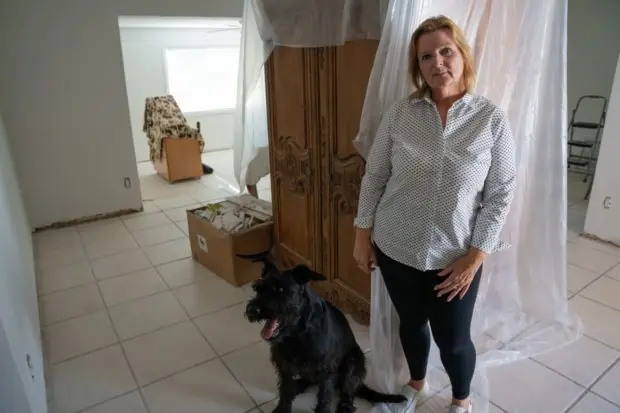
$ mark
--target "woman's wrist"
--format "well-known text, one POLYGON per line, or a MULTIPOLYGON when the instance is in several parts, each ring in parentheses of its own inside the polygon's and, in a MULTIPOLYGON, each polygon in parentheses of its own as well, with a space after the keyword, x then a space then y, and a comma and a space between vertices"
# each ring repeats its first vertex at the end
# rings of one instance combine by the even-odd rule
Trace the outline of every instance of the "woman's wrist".
POLYGON ((361 228, 357 227, 355 228, 356 232, 356 237, 359 238, 366 238, 370 239, 372 230, 371 228, 361 228))
POLYGON ((473 260, 479 263, 481 263, 487 258, 488 254, 485 252, 475 247, 471 246, 468 251, 467 255, 473 260))

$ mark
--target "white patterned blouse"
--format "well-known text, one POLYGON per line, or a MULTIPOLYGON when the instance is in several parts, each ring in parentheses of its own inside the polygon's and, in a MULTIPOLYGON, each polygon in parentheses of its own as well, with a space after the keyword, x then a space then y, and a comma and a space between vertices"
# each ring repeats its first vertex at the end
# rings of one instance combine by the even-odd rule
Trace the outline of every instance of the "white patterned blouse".
POLYGON ((362 180, 355 226, 359 228, 371 228, 374 241, 382 251, 393 259, 422 271, 442 269, 464 253, 473 245, 488 254, 508 247, 499 238, 511 204, 516 184, 515 146, 510 126, 505 113, 489 100, 479 95, 467 94, 451 106, 444 129, 435 104, 429 97, 417 98, 411 96, 396 103, 384 114, 368 157, 364 176, 362 180))

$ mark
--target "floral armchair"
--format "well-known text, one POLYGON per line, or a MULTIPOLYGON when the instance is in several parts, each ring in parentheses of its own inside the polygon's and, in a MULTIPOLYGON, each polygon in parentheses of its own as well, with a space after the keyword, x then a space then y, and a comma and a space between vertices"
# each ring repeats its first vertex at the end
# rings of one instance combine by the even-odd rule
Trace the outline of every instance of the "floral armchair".
POLYGON ((205 146, 204 140, 199 129, 191 127, 182 112, 175 99, 171 94, 166 96, 148 97, 145 102, 143 130, 147 136, 150 150, 150 157, 151 161, 160 160, 162 155, 162 138, 185 139, 195 139, 199 141, 201 154, 205 146))

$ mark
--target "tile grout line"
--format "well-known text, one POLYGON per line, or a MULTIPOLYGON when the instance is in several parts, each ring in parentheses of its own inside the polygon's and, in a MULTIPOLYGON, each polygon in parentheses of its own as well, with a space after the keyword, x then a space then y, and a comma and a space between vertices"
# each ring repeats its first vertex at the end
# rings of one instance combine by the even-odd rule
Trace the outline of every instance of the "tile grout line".
POLYGON ((620 405, 619 405, 600 394, 592 390, 595 385, 599 383, 606 374, 615 367, 620 365, 620 357, 618 357, 608 368, 604 370, 604 371, 592 384, 589 388, 588 390, 599 397, 608 402, 614 406, 620 408, 620 405))
MULTIPOLYGON (((151 382, 141 385, 138 382, 136 389, 134 389, 96 404, 83 409, 86 410, 99 405, 128 394, 163 381, 179 374, 181 374, 195 368, 218 360, 217 353, 218 352, 214 351, 214 357, 204 360, 193 365, 179 370, 173 373, 168 374, 157 379, 151 382)), ((254 343, 230 352, 225 355, 233 354, 238 351, 246 349, 257 343, 254 343)), ((120 343, 115 343, 99 349, 101 350, 113 347, 120 343)), ((176 325, 188 322, 190 320, 185 320, 173 325, 176 325)), ((98 350, 96 350, 88 353, 83 354, 83 355, 92 353, 98 350)), ((253 407, 249 410, 255 409, 257 407, 253 407)), ((171 325, 167 327, 171 327, 171 325)), ((200 335, 204 338, 204 336, 200 335)))
MULTIPOLYGON (((165 263, 155 264, 147 253, 145 248, 144 248, 139 244, 132 231, 126 226, 123 220, 125 227, 132 237, 137 243, 138 247, 145 256, 150 263, 152 267, 156 269, 157 266, 169 264, 169 263, 183 260, 189 257, 184 257, 173 260, 165 263)), ((166 241, 155 245, 162 245, 172 241, 170 241, 166 241)), ((184 234, 183 238, 187 238, 189 243, 189 236, 184 234)), ((175 224, 167 216, 166 217, 170 222, 170 223, 175 224)), ((173 241, 177 241, 182 238, 177 239, 173 241)), ((165 225, 159 225, 156 227, 163 226, 165 225)), ((191 252, 189 256, 191 258, 191 252)), ((167 225, 169 224, 164 224, 167 225)))
POLYGON ((183 309, 185 311, 191 322, 198 331, 203 338, 212 349, 217 358, 220 362, 234 379, 241 387, 252 403, 254 403, 254 407, 251 408, 247 411, 250 411, 256 408, 259 408, 257 401, 252 397, 247 389, 237 377, 228 365, 224 360, 222 356, 216 351, 214 347, 206 336, 198 326, 195 321, 195 319, 191 317, 187 310, 178 299, 175 295, 175 298, 179 304, 183 309))
POLYGON ((616 349, 585 334, 581 335, 587 337, 619 353, 609 366, 607 367, 594 379, 590 385, 585 386, 564 374, 538 360, 533 357, 529 357, 530 360, 568 380, 580 387, 584 389, 584 390, 578 397, 565 411, 566 413, 577 404, 586 394, 590 392, 602 398, 618 408, 619 406, 595 392, 592 389, 596 383, 602 379, 620 360, 620 351, 616 349))
POLYGON ((573 297, 573 298, 577 296, 578 296, 583 299, 599 305, 615 312, 616 312, 620 313, 620 310, 610 306, 606 304, 585 296, 579 294, 575 294, 573 297))
MULTIPOLYGON (((528 359, 544 368, 545 368, 577 385, 584 390, 581 394, 579 394, 575 402, 568 406, 570 408, 587 393, 589 389, 567 376, 557 371, 550 367, 535 359, 536 356, 530 356, 525 359, 528 359)), ((525 334, 529 328, 533 328, 539 322, 535 322, 533 325, 527 328, 520 332, 501 346, 504 347, 512 342, 517 339, 523 334, 525 334)), ((489 400, 489 403, 493 404, 503 412, 506 413, 506 411, 498 405, 489 400)))
MULTIPOLYGON (((129 251, 135 251, 140 250, 144 255, 147 259, 151 266, 151 268, 155 268, 160 265, 165 265, 173 262, 180 261, 189 257, 185 257, 173 260, 169 262, 158 264, 154 264, 143 246, 139 244, 132 230, 129 229, 126 224, 126 219, 120 219, 120 221, 123 225, 136 244, 136 248, 133 248, 129 251)), ((162 213, 169 222, 164 224, 160 224, 140 229, 142 230, 151 229, 165 226, 166 225, 173 224, 175 223, 161 210, 150 213, 146 213, 146 215, 149 215, 157 213, 162 213)), ((184 237, 178 238, 179 239, 165 241, 160 243, 154 245, 162 245, 168 242, 177 241, 183 238, 188 238, 185 234, 184 237)), ((97 259, 105 258, 124 253, 128 251, 122 251, 124 252, 119 252, 102 257, 98 257, 97 259)), ((92 260, 89 259, 89 263, 90 263, 92 267, 92 260)), ((122 275, 129 274, 126 273, 122 275)))
POLYGON ((590 339, 608 348, 617 352, 620 352, 620 348, 613 347, 613 346, 607 343, 606 343, 595 337, 593 337, 585 333, 583 333, 582 336, 590 339))
MULTIPOLYGON (((534 362, 569 380, 575 384, 587 390, 586 393, 609 369, 605 369, 601 375, 597 377, 593 383, 588 387, 585 386, 577 382, 571 378, 556 370, 538 360, 535 359, 536 355, 527 358, 534 362)), ((586 337, 618 353, 619 353, 617 357, 611 364, 611 366, 617 363, 620 359, 620 350, 610 345, 599 340, 584 333, 582 333, 582 337, 586 337)), ((585 299, 587 298, 581 297, 585 299)))
POLYGON ((166 328, 173 327, 188 321, 189 320, 182 320, 151 331, 127 338, 128 339, 120 339, 116 342, 99 347, 61 360, 51 363, 52 366, 64 363, 78 358, 84 356, 89 355, 98 351, 106 349, 124 343, 151 333, 158 332, 166 328))
MULTIPOLYGON (((138 391, 140 398, 147 413, 151 413, 149 407, 138 383, 137 377, 131 364, 129 360, 124 347, 121 341, 120 336, 110 314, 108 306, 103 297, 103 294, 100 287, 98 281, 96 285, 100 295, 105 307, 105 312, 116 337, 117 341, 116 345, 119 347, 123 355, 126 365, 130 372, 135 384, 136 388, 131 391, 138 391)), ((92 267, 92 261, 89 261, 89 265, 91 269, 93 277, 95 276, 92 267)), ((124 222, 125 221, 121 221, 124 227, 128 230, 124 222)), ((131 235, 135 242, 135 237, 131 234, 131 235)), ((81 234, 79 234, 81 239, 83 240, 81 234)), ((108 401, 112 399, 107 399, 108 401)))
POLYGON ((573 408, 582 400, 584 399, 589 392, 589 390, 586 390, 586 391, 579 395, 576 400, 571 403, 563 412, 564 413, 570 413, 573 408))
POLYGON ((600 279, 604 276, 604 273, 602 273, 590 281, 585 284, 582 288, 578 289, 574 292, 573 293, 573 297, 578 295, 583 298, 587 298, 585 297, 580 295, 581 292, 600 279))
MULTIPOLYGON (((578 296, 583 299, 587 300, 600 305, 620 313, 620 310, 610 306, 606 304, 582 295, 580 293, 597 281, 604 277, 608 278, 612 280, 620 282, 620 281, 608 276, 607 274, 620 265, 619 263, 613 266, 600 274, 594 279, 586 284, 580 289, 572 294, 574 294, 567 300, 569 301, 573 299, 574 297, 578 296)), ((574 265, 581 269, 593 272, 593 271, 574 265)))
MULTIPOLYGON (((271 402, 272 400, 268 401, 264 403, 259 406, 258 404, 248 392, 244 385, 240 382, 222 358, 227 355, 246 348, 256 344, 261 341, 257 341, 257 342, 249 344, 248 345, 238 349, 225 354, 220 354, 214 350, 213 348, 214 352, 226 367, 238 383, 239 383, 246 393, 254 403, 257 406, 251 409, 251 410, 257 407, 263 406, 271 402)), ((199 328, 195 325, 194 321, 195 319, 206 315, 215 313, 221 311, 239 304, 239 303, 232 304, 229 306, 216 310, 212 312, 198 315, 195 317, 191 317, 186 311, 184 306, 179 302, 179 303, 186 313, 189 319, 198 329, 200 333, 209 344, 210 346, 210 343, 206 337, 199 328)), ((189 367, 187 369, 179 371, 174 373, 169 376, 161 378, 154 382, 147 385, 149 385, 154 383, 165 379, 171 376, 182 373, 184 371, 188 370, 197 366, 214 360, 215 358, 199 363, 195 366, 189 367)), ((119 342, 106 347, 110 347, 117 344, 122 344, 122 342, 127 341, 142 335, 148 334, 161 329, 166 328, 172 326, 170 325, 159 328, 159 329, 145 333, 123 340, 121 340, 118 336, 119 342)), ((180 324, 189 320, 184 320, 174 324, 180 324)), ((167 284, 168 290, 173 290, 167 284)), ((133 301, 146 297, 141 297, 136 299, 132 300, 133 301)), ((85 354, 82 354, 75 357, 78 357, 85 354)), ((105 305, 108 309, 110 306, 105 305)), ((143 387, 138 384, 139 388, 143 387)), ((127 358, 128 363, 130 367, 130 365, 127 358)), ((156 270, 158 269, 153 266, 156 270)), ((192 283, 186 284, 191 285, 192 283)), ((273 400, 277 399, 277 397, 274 399, 273 400)), ((162 291, 158 292, 161 293, 162 291)), ((178 287, 181 288, 181 286, 178 287)))
MULTIPOLYGON (((607 276, 607 274, 617 267, 620 266, 620 261, 619 263, 614 265, 608 269, 602 272, 595 278, 589 282, 585 284, 582 288, 573 293, 576 295, 580 293, 592 284, 600 279, 604 276, 611 279, 612 279, 616 280, 612 277, 607 276)), ((594 273, 596 273, 594 271, 586 269, 574 264, 570 264, 580 269, 594 273)), ((568 270, 567 272, 567 279, 568 277, 568 270)))
POLYGON ((492 405, 502 413, 508 413, 507 411, 497 404, 489 400, 489 403, 492 405))
MULTIPOLYGON (((145 248, 155 246, 189 237, 178 224, 186 220, 174 221, 164 212, 172 209, 185 208, 192 205, 189 205, 166 209, 160 209, 156 205, 157 211, 145 212, 141 212, 139 216, 152 215, 158 213, 162 213, 169 222, 164 224, 159 224, 138 229, 133 231, 127 227, 126 221, 138 217, 129 215, 96 221, 97 224, 93 227, 87 227, 80 231, 77 226, 69 227, 77 235, 80 240, 80 245, 85 259, 69 264, 65 264, 44 269, 40 269, 40 271, 60 270, 64 267, 74 265, 86 263, 90 264, 94 261, 107 258, 127 252, 140 250, 145 254, 152 267, 156 267, 146 253, 145 248), (128 250, 102 255, 103 256, 92 257, 88 255, 84 241, 81 235, 85 230, 95 228, 100 225, 103 226, 113 222, 117 222, 122 223, 124 227, 134 239, 136 246, 128 250), (169 240, 155 244, 146 246, 142 246, 135 237, 134 232, 148 230, 162 227, 168 225, 176 225, 184 235, 178 238, 169 240)), ((197 203, 203 205, 209 202, 219 201, 224 198, 219 197, 208 201, 203 202, 195 199, 197 203)), ((67 290, 75 287, 70 287, 65 289, 41 295, 47 295, 67 290)), ((172 262, 187 258, 183 258, 170 261, 172 262)), ((169 263, 163 263, 157 265, 164 265, 169 263)), ((100 281, 95 276, 95 281, 100 281)), ((127 273, 118 275, 126 275, 127 273)))
MULTIPOLYGON (((177 326, 181 324, 189 322, 189 320, 183 320, 159 329, 144 333, 138 336, 133 337, 123 341, 119 341, 81 354, 56 363, 54 364, 60 364, 65 362, 71 360, 94 353, 103 350, 111 348, 116 346, 120 346, 124 341, 128 341, 138 337, 142 336, 159 331, 166 328, 171 327, 177 326)), ((137 388, 122 394, 125 394, 133 392, 140 388, 146 387, 171 377, 175 375, 186 371, 193 368, 209 362, 213 361, 217 358, 213 356, 213 358, 197 363, 194 365, 180 370, 174 373, 164 376, 146 384, 142 385, 137 384, 137 388)), ((100 404, 116 398, 120 396, 116 396, 103 402, 97 403, 100 404)), ((88 409, 93 406, 85 408, 88 409)), ((234 353, 234 351, 228 354, 234 353)))
MULTIPOLYGON (((207 316, 215 315, 218 312, 227 310, 242 303, 242 301, 205 313, 202 313, 194 317, 188 315, 188 319, 177 321, 173 323, 126 338, 119 338, 118 342, 85 352, 51 363, 49 365, 56 365, 100 350, 144 336, 174 326, 193 320, 207 316)), ((43 328, 45 328, 68 321, 102 312, 108 309, 117 307, 121 305, 128 304, 139 300, 148 298, 167 292, 171 292, 175 298, 173 290, 174 289, 167 286, 167 289, 145 296, 139 297, 129 301, 109 306, 108 307, 104 300, 104 307, 92 312, 86 313, 82 315, 73 317, 51 324, 43 328)), ((223 357, 233 353, 238 350, 260 342, 258 339, 257 341, 232 351, 222 354, 223 357)), ((189 286, 195 283, 194 282, 175 288, 181 288, 189 286)), ((182 304, 179 305, 183 308, 186 314, 188 314, 185 310, 182 304)))
POLYGON ((585 296, 582 295, 578 293, 577 293, 573 296, 578 296, 583 299, 590 301, 597 304, 601 305, 601 306, 614 311, 616 312, 620 312, 620 309, 616 308, 613 307, 605 303, 598 301, 595 299, 585 296))
MULTIPOLYGON (((79 410, 73 413, 84 413, 88 411, 89 410, 107 403, 121 398, 129 395, 133 393, 138 391, 138 388, 131 390, 118 395, 95 404, 79 410)), ((151 413, 148 410, 148 406, 144 405, 144 401, 141 402, 144 406, 147 412, 147 413, 151 413)))
MULTIPOLYGON (((118 345, 124 350, 122 343, 126 342, 139 337, 156 332, 157 331, 190 321, 193 323, 205 340, 210 343, 206 337, 194 322, 195 319, 202 317, 206 315, 214 314, 220 311, 239 305, 239 303, 217 310, 213 312, 197 316, 192 318, 187 314, 189 319, 180 321, 175 323, 158 328, 158 329, 147 332, 125 339, 121 339, 117 332, 118 341, 115 343, 92 350, 51 364, 54 365, 89 354, 118 345)), ((222 359, 227 356, 234 353, 248 348, 261 342, 258 339, 256 342, 250 343, 232 351, 221 354, 214 350, 214 353, 220 357, 215 357, 204 361, 190 367, 183 369, 152 382, 144 386, 137 384, 139 388, 142 388, 180 373, 203 364, 213 361, 217 358, 222 359)), ((580 386, 581 387, 585 387, 570 378, 560 373, 538 361, 530 357, 531 360, 544 367, 580 386)), ((250 395, 250 397, 258 407, 268 404, 271 400, 259 405, 250 395)), ((235 378, 238 383, 245 389, 245 387, 236 377, 233 372, 228 369, 235 378)), ((99 403, 101 404, 113 399, 122 396, 120 395, 99 403)), ((127 362, 130 368, 131 366, 127 357, 127 362)), ((608 347, 615 350, 614 348, 602 343, 608 347)), ((225 362, 221 360, 226 367, 228 367, 225 362)), ((111 320, 110 321, 114 329, 115 328, 111 320)), ((137 389, 134 389, 127 393, 135 391, 137 389)), ((93 407, 92 405, 86 409, 93 407)), ((513 339, 519 338, 517 336, 513 339)), ((182 304, 179 303, 183 308, 182 304)), ((605 374, 604 372, 601 377, 605 374)))
MULTIPOLYGON (((106 311, 106 314, 114 332, 117 338, 116 342, 87 351, 52 363, 49 359, 49 351, 44 351, 47 353, 46 362, 50 370, 54 366, 84 356, 100 351, 114 347, 119 346, 123 354, 134 379, 136 386, 136 388, 125 393, 121 394, 80 410, 81 411, 87 410, 99 405, 131 393, 139 389, 139 386, 127 357, 122 346, 122 342, 108 312, 104 301, 104 308, 92 313, 86 314, 84 316, 90 315, 102 311, 106 311)), ((47 400, 48 404, 54 402, 54 396, 52 391, 52 397, 47 400)), ((52 385, 52 377, 49 375, 49 385, 52 385)), ((142 400, 146 407, 147 407, 144 400, 142 400)), ((101 294, 100 289, 98 294, 101 294)))
MULTIPOLYGON (((126 250, 91 258, 88 255, 83 244, 79 247, 84 251, 84 260, 74 262, 44 269, 38 268, 38 272, 58 271, 64 268, 80 264, 89 264, 92 270, 93 261, 114 257, 114 256, 131 252, 142 251, 149 262, 151 267, 161 266, 192 257, 190 256, 176 259, 163 263, 155 265, 150 259, 146 253, 145 248, 139 244, 131 231, 127 229, 129 233, 136 242, 136 246, 126 250)), ((42 297, 70 290, 79 287, 92 284, 91 282, 79 285, 76 285, 47 293, 37 294, 37 297, 42 297)), ((93 270, 92 272, 93 278, 96 282, 114 278, 136 272, 143 271, 141 270, 131 271, 104 278, 97 278, 93 270)), ((172 239, 146 246, 147 247, 152 247, 162 245, 169 242, 177 241, 184 238, 188 238, 188 235, 184 233, 182 237, 172 239)), ((166 225, 174 225, 178 227, 175 222, 172 221, 168 224, 164 224, 146 228, 143 229, 149 229, 160 228, 166 225)), ((180 227, 179 230, 183 231, 180 227)))
POLYGON ((577 246, 584 246, 587 250, 599 252, 605 255, 615 257, 620 257, 620 245, 615 244, 601 239, 591 237, 586 234, 582 228, 575 238, 566 243, 571 243, 577 246))
MULTIPOLYGON (((197 317, 193 317, 189 316, 189 315, 185 309, 185 308, 179 301, 179 303, 181 306, 185 311, 188 316, 190 321, 197 327, 194 322, 195 319, 199 317, 201 317, 208 314, 212 314, 210 313, 208 313, 196 316, 197 317)), ((203 335, 201 330, 198 327, 198 331, 199 330, 201 334, 209 344, 210 346, 210 344, 207 338, 203 335)), ((164 283, 168 286, 167 287, 168 290, 172 291, 172 289, 165 281, 164 279, 164 283)), ((154 266, 152 262, 151 263, 151 268, 154 268, 157 272, 157 269, 155 265, 154 266)), ((263 406, 269 403, 271 401, 268 401, 266 402, 260 405, 263 406)), ((108 305, 107 307, 107 302, 106 304, 104 300, 104 303, 106 307, 106 312, 109 307, 108 305)), ((239 382, 239 383, 246 392, 247 394, 247 391, 243 385, 239 382)), ((138 244, 139 249, 143 251, 143 250, 142 246, 138 244)), ((89 265, 91 265, 92 268, 92 261, 92 260, 89 259, 89 265)), ((230 371, 233 376, 238 381, 236 377, 232 372, 233 371, 230 371)), ((95 283, 97 283, 100 281, 96 279, 95 278, 95 283)), ((222 310, 224 309, 219 309, 221 310, 217 310, 213 312, 214 313, 218 311, 222 310)), ((119 343, 116 344, 120 344, 121 343, 120 338, 119 336, 119 343)), ((221 360, 226 367, 229 367, 222 361, 224 360, 221 360)), ((130 231, 129 231, 132 236, 133 236, 133 233, 130 231)), ((214 351, 214 353, 219 355, 220 354, 214 351)), ((184 286, 179 286, 176 288, 180 288, 184 286)), ((224 355, 220 356, 222 357, 217 357, 221 359, 224 355)), ((234 351, 232 352, 226 354, 229 354, 234 353, 234 351)), ((171 218, 166 215, 169 220, 171 218)), ((125 275, 130 273, 125 273, 127 274, 122 274, 120 275, 125 275)), ((193 283, 189 283, 189 284, 184 285, 187 286, 185 285, 190 285, 193 283)), ((173 374, 178 374, 181 372, 177 372, 177 373, 172 374, 175 375, 173 374)), ((180 260, 175 260, 173 261, 178 261, 183 259, 179 259, 180 260)), ((598 277, 596 278, 599 279, 602 275, 598 277)), ((164 327, 161 328, 163 328, 170 327, 168 326, 164 327)), ((213 361, 215 359, 212 359, 209 361, 213 361)), ((253 401, 253 399, 250 395, 250 399, 252 399, 253 401)), ((143 333, 145 334, 149 334, 150 332, 148 333, 143 333)), ((248 347, 252 345, 251 343, 249 346, 248 344, 248 347)), ((185 321, 181 321, 184 322, 188 320, 183 320, 185 321)), ((193 368, 191 367, 189 368, 187 369, 189 369, 193 368)), ((256 407, 260 408, 260 406, 258 406, 256 407)), ((129 364, 130 368, 132 367, 129 364)), ((102 296, 101 292, 100 290, 100 293, 102 296)), ((588 298, 584 297, 582 298, 586 298, 586 299, 588 298)), ((122 396, 118 396, 116 397, 120 397, 122 396)), ((253 408, 249 410, 255 409, 253 408)), ((175 222, 172 223, 176 224, 175 222)), ((160 265, 165 265, 163 264, 162 264, 160 265)), ((92 269, 91 267, 91 272, 92 270, 92 269)), ((135 301, 133 300, 132 300, 130 301, 135 301)), ((590 301, 595 301, 593 300, 592 300, 590 301)), ((490 402, 491 403, 493 404, 494 403, 490 402)), ((145 407, 147 407, 146 404, 145 407)), ((148 260, 148 255, 147 258, 148 260)), ((150 258, 149 261, 150 263, 150 258)), ((161 290, 160 293, 162 292, 161 290)), ((109 318, 109 313, 108 316, 109 318)), ((162 210, 161 212, 163 212, 162 210)), ((182 258, 184 259, 186 258, 182 258)), ((165 264, 167 264, 166 262, 165 264)), ((142 298, 141 296, 140 298, 142 298)), ((180 321, 179 323, 181 323, 180 321)), ((114 345, 116 345, 115 343, 114 345)), ((201 362, 200 364, 202 364, 201 362)), ((135 237, 134 238, 135 240, 135 237)), ((160 275, 161 277, 161 274, 160 275)), ((575 294, 576 296, 576 293, 575 294)), ((176 299, 176 296, 175 297, 176 299)), ((178 302, 178 299, 177 300, 178 302)), ((118 336, 118 333, 117 334, 118 336)), ((249 394, 248 395, 249 397, 249 394)), ((256 402, 255 403, 256 405, 256 402)))
MULTIPOLYGON (((103 307, 77 315, 62 319, 43 326, 41 328, 48 328, 56 326, 59 324, 75 320, 83 317, 90 316, 97 313, 105 310, 108 308, 114 308, 131 303, 143 299, 150 298, 156 295, 164 293, 168 290, 170 290, 166 284, 166 290, 161 290, 147 295, 141 296, 136 298, 111 305, 108 305, 103 297, 101 290, 97 282, 86 285, 87 286, 96 285, 98 291, 102 299, 103 307)), ((77 287, 75 288, 81 288, 86 286, 77 287)))
MULTIPOLYGON (((58 290, 46 293, 41 294, 37 296, 38 299, 52 295, 67 292, 71 290, 87 286, 96 283, 119 278, 125 276, 149 270, 154 268, 154 266, 150 265, 150 268, 145 268, 137 270, 134 270, 103 278, 98 278, 94 273, 94 268, 92 268, 92 261, 85 261, 84 264, 88 264, 91 269, 92 280, 87 283, 75 285, 58 290)), ((118 253, 110 256, 109 257, 116 255, 124 254, 127 252, 133 252, 138 250, 136 249, 133 249, 118 253)))
POLYGON ((425 398, 420 402, 419 407, 421 407, 428 403, 430 400, 437 396, 442 392, 447 389, 451 387, 451 384, 445 384, 440 388, 436 391, 432 393, 425 398))
MULTIPOLYGON (((584 390, 584 392, 587 392, 589 388, 588 386, 585 386, 568 376, 560 372, 538 360, 532 357, 530 360, 542 367, 543 367, 568 380, 574 384, 575 384, 584 390)), ((598 380, 598 375, 597 378, 598 380)))
MULTIPOLYGON (((109 321, 117 338, 117 342, 112 344, 95 349, 54 363, 53 364, 49 362, 49 357, 44 357, 48 366, 48 370, 54 365, 82 356, 110 347, 118 345, 123 352, 126 361, 136 384, 139 390, 141 387, 138 383, 137 379, 122 345, 123 342, 140 336, 140 335, 125 340, 121 340, 119 335, 109 313, 109 307, 103 296, 103 294, 99 285, 100 280, 95 276, 93 266, 93 260, 109 257, 127 252, 127 251, 118 252, 111 254, 107 254, 103 256, 94 258, 87 253, 86 247, 82 233, 78 227, 79 226, 72 226, 69 232, 76 234, 79 241, 79 247, 85 260, 65 265, 60 265, 57 267, 51 268, 48 270, 58 269, 58 270, 65 266, 81 264, 87 264, 93 281, 82 285, 77 285, 50 293, 41 295, 37 294, 37 301, 44 296, 62 292, 81 287, 89 286, 94 283, 104 307, 95 311, 61 320, 58 321, 45 326, 40 327, 41 330, 59 323, 84 316, 94 314, 100 311, 105 311, 109 321)), ((117 218, 109 220, 108 223, 113 222, 121 222, 123 226, 129 233, 136 243, 137 248, 133 248, 129 251, 139 250, 145 255, 150 265, 150 269, 154 269, 162 280, 167 289, 150 295, 149 296, 155 295, 159 293, 162 293, 167 290, 172 292, 172 289, 161 275, 157 268, 145 252, 143 247, 138 243, 132 231, 131 232, 125 223, 126 220, 121 217, 117 217, 117 218)), ((159 210, 151 212, 153 213, 162 212, 163 214, 170 222, 178 227, 177 223, 173 221, 168 215, 153 202, 154 206, 159 210)), ((199 330, 200 334, 204 337, 208 344, 212 347, 206 338, 198 328, 181 303, 179 301, 179 304, 184 310, 190 321, 199 330)), ((212 312, 199 315, 196 318, 223 310, 231 306, 219 309, 212 312)), ((160 264, 160 265, 164 265, 189 258, 187 257, 177 259, 169 262, 160 264)), ((145 406, 144 406, 148 411, 148 406, 145 401, 144 397, 140 391, 141 398, 145 406)), ((52 391, 52 397, 47 396, 47 403, 50 404, 54 399, 52 391)), ((138 271, 132 271, 117 275, 118 277, 140 271, 139 269, 138 271)), ((145 297, 138 297, 138 298, 122 303, 118 303, 115 305, 119 305, 137 300, 141 298, 147 298, 145 297)), ((174 288, 181 288, 187 285, 191 285, 193 283, 188 283, 174 288)), ((120 395, 105 401, 107 401, 123 396, 120 395)), ((45 387, 49 387, 51 383, 51 375, 47 375, 50 377, 50 383, 45 387)), ((179 324, 189 320, 184 320, 174 324, 179 324)), ((148 334, 157 330, 155 330, 142 334, 148 334)), ((172 326, 171 325, 160 328, 161 329, 172 326)), ((128 394, 136 390, 134 389, 126 394, 128 394)), ((178 300, 173 292, 176 301, 178 302, 178 300)), ((49 355, 49 350, 44 352, 49 355)), ((213 348, 215 354, 219 354, 214 349, 213 348)), ((100 222, 104 222, 107 220, 100 220, 100 222)), ((227 367, 227 366, 222 359, 223 364, 227 367)), ((114 278, 116 277, 108 277, 108 279, 114 278)), ((245 391, 245 388, 242 384, 242 387, 245 391)), ((231 351, 228 355, 235 351, 231 351)), ((39 269, 39 272, 44 270, 39 269)), ((203 204, 200 200, 199 203, 203 204)), ((46 349, 49 346, 45 346, 46 349)), ((150 227, 155 228, 156 226, 150 227)), ((207 187, 209 189, 213 189, 208 187, 207 187)))
POLYGON ((600 272, 598 270, 594 270, 573 262, 569 262, 567 257, 567 263, 566 261, 567 266, 570 265, 589 272, 601 275, 605 274, 609 272, 615 268, 620 265, 620 255, 613 254, 609 253, 583 245, 579 245, 578 243, 571 242, 567 242, 566 246, 568 247, 569 244, 573 244, 577 247, 585 249, 590 251, 597 252, 619 260, 613 264, 609 267, 600 272))
MULTIPOLYGON (((254 403, 254 407, 250 408, 248 411, 258 408, 258 404, 228 366, 220 355, 215 349, 206 336, 198 326, 195 321, 195 318, 201 317, 208 314, 199 315, 194 318, 191 316, 185 307, 164 280, 164 282, 178 304, 185 313, 189 320, 184 320, 183 322, 189 321, 191 323, 214 353, 215 357, 204 361, 186 369, 174 373, 157 381, 161 381, 178 374, 180 374, 191 369, 210 362, 214 361, 215 359, 219 360, 234 379, 241 387, 252 403, 254 403)), ((240 303, 236 303, 232 305, 215 311, 213 313, 229 308, 240 303)), ((147 404, 141 390, 140 393, 144 403, 147 404)), ((142 389, 137 380, 136 378, 136 384, 142 389)), ((151 262, 151 263, 157 272, 157 269, 155 265, 151 262)), ((128 365, 129 361, 126 354, 125 355, 128 365)), ((194 283, 187 284, 190 285, 195 284, 195 280, 194 283)), ((148 384, 151 385, 155 383, 155 382, 148 384)), ((147 259, 150 259, 147 254, 147 259)))

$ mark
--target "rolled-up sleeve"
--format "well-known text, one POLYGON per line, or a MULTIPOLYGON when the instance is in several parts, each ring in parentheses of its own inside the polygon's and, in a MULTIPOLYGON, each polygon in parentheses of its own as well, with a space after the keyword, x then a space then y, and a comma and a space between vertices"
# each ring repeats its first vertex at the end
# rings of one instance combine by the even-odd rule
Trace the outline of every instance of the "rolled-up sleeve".
POLYGON ((487 253, 491 253, 503 249, 500 239, 500 235, 506 220, 513 199, 516 186, 516 159, 514 138, 507 118, 504 113, 498 110, 492 126, 495 137, 495 141, 491 150, 491 163, 485 183, 482 198, 481 207, 477 214, 471 245, 487 253))
POLYGON ((371 147, 366 163, 365 172, 361 182, 360 194, 358 201, 357 215, 354 221, 354 225, 359 228, 372 228, 374 222, 375 212, 386 185, 391 175, 392 165, 391 166, 392 148, 391 124, 393 117, 393 110, 389 110, 384 115, 381 121, 374 141, 371 147))

